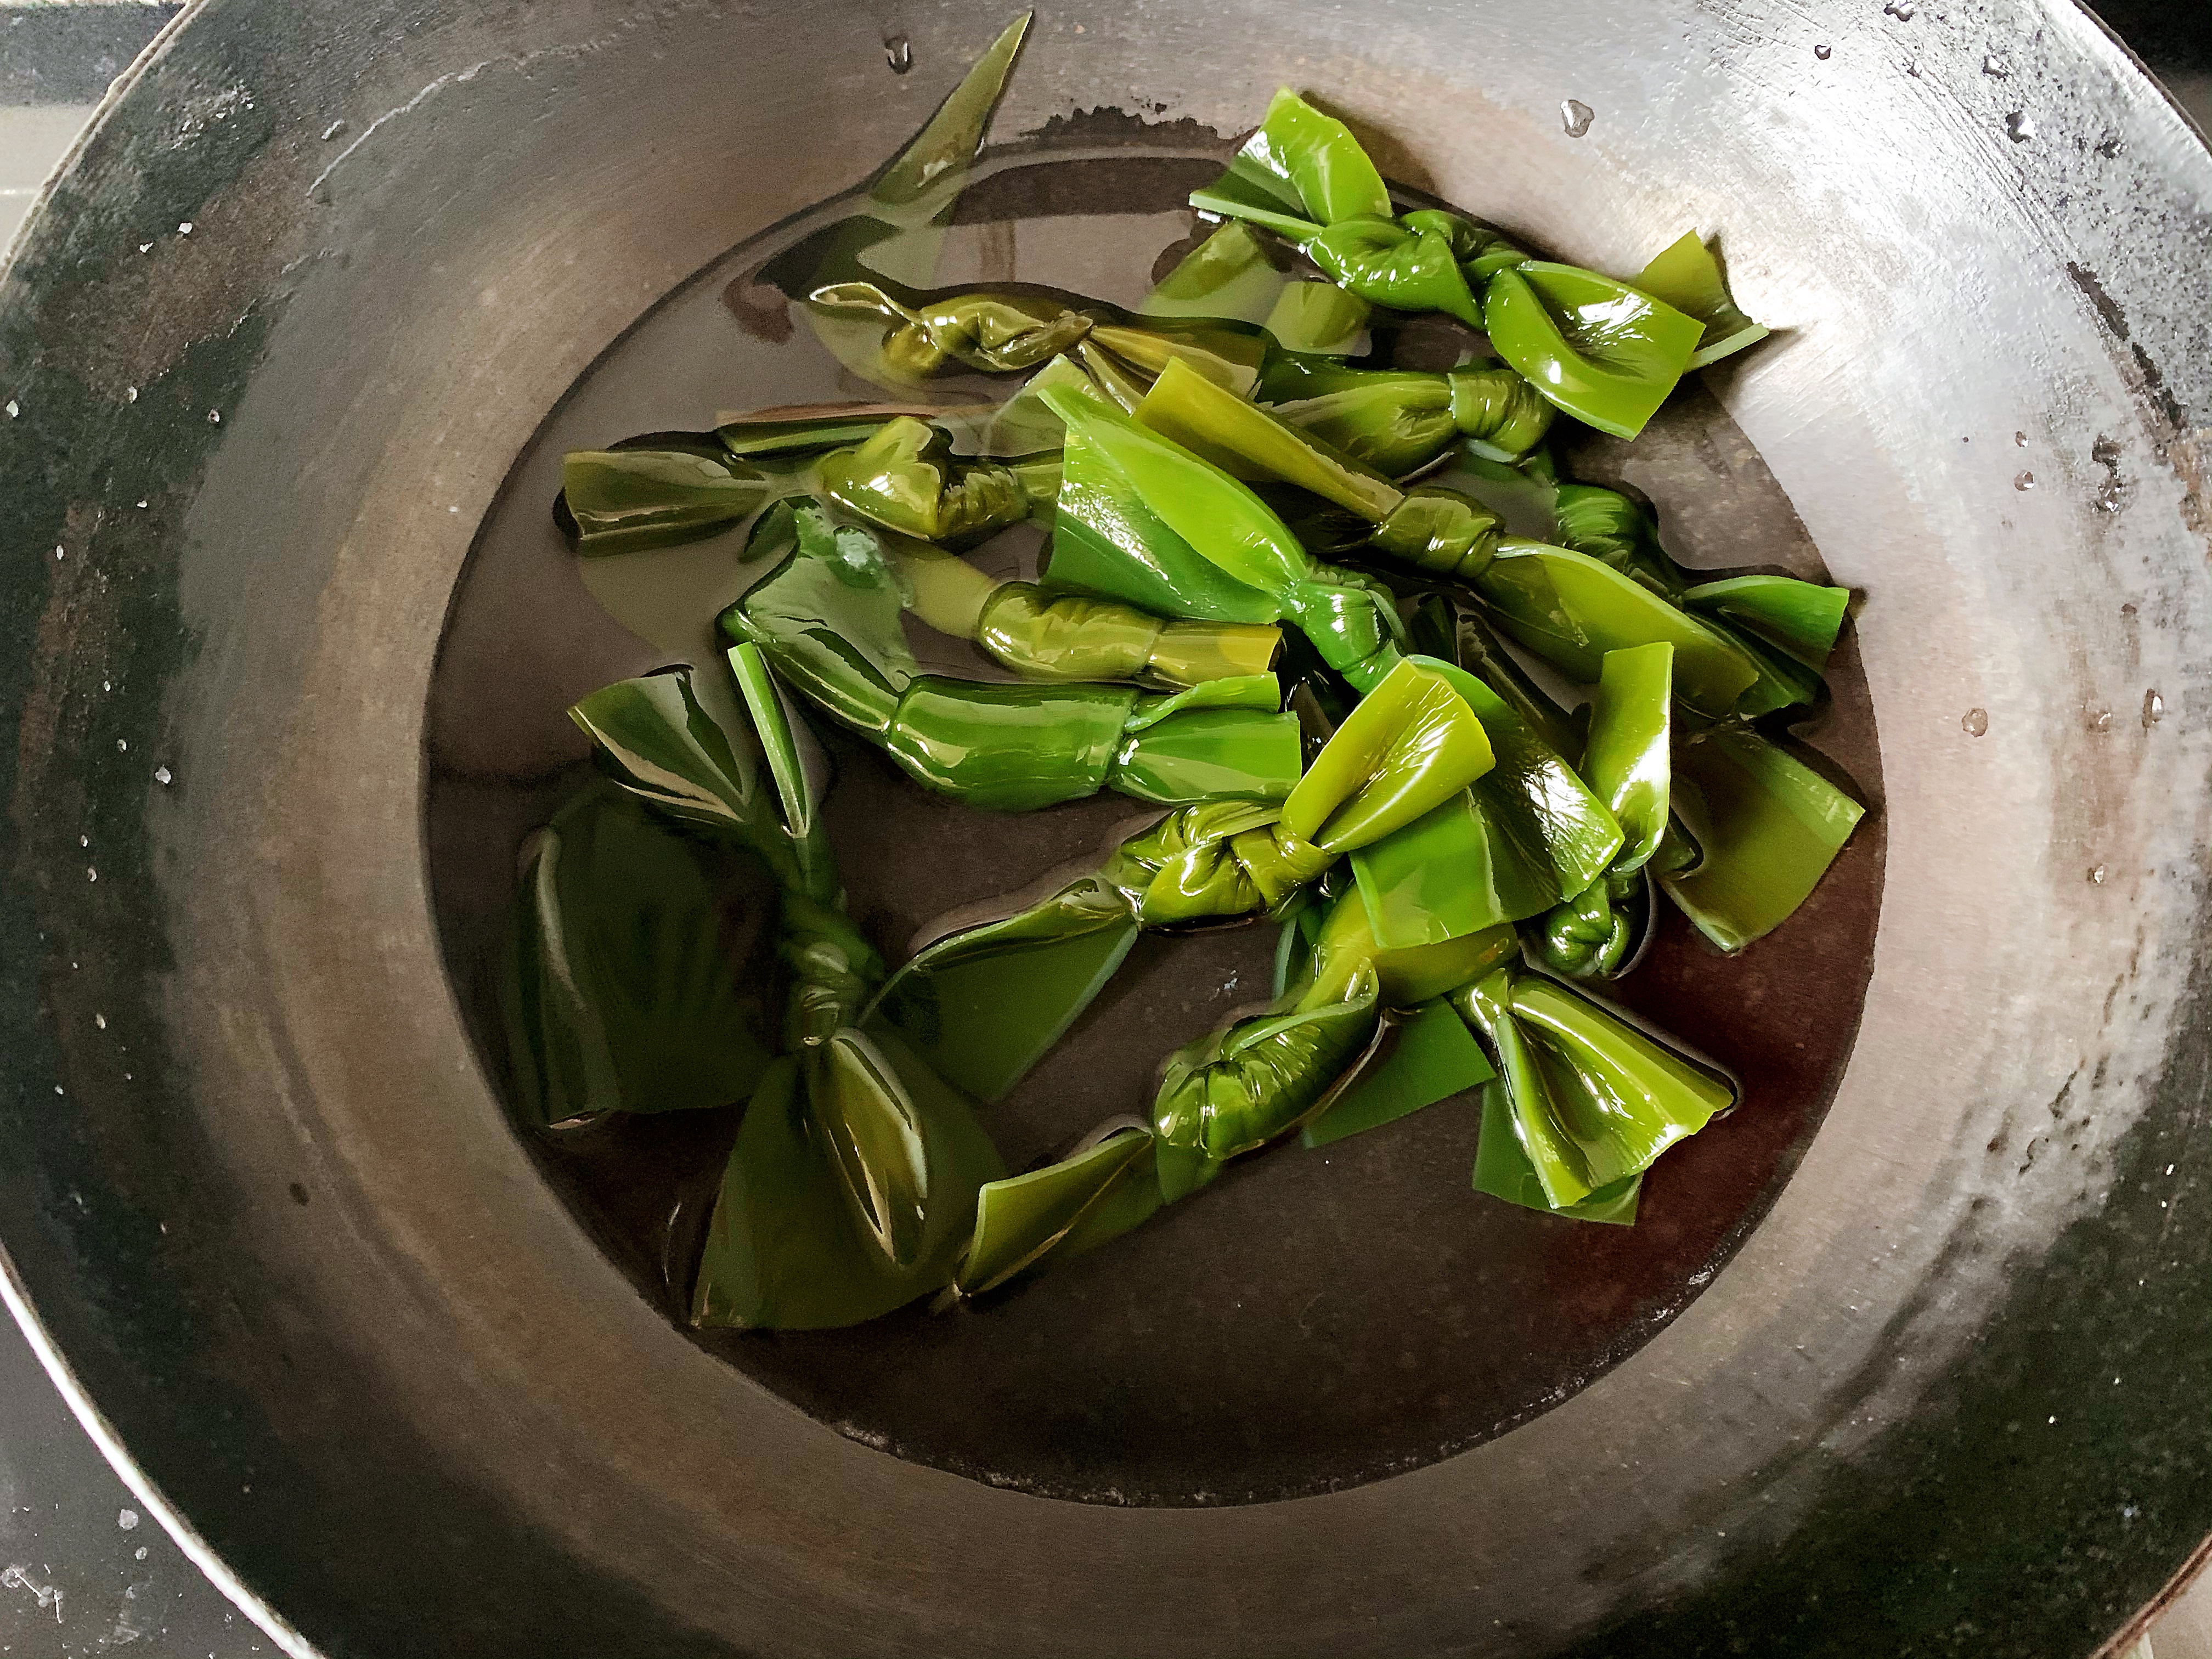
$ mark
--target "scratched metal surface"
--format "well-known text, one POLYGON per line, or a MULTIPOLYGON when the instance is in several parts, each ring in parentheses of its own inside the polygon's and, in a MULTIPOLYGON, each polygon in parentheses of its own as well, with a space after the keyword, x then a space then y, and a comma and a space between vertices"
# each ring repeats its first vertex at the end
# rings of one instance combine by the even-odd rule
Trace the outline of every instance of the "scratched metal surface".
POLYGON ((876 1454, 800 1418, 674 1337, 599 1258, 510 1139, 445 994, 423 896, 415 780, 434 624, 491 493, 552 402, 642 309, 750 231, 835 192, 912 126, 999 19, 975 4, 809 13, 775 5, 293 6, 210 0, 102 125, 0 289, 0 424, 5 925, 0 1012, 8 1061, 0 1237, 47 1327, 156 1489, 310 1642, 332 1652, 851 1652, 2086 1653, 2155 1591, 2212 1524, 2212 1275, 2207 1270, 2204 883, 2212 750, 2203 438, 2212 416, 2212 159, 2088 21, 2058 5, 1555 4, 1122 8, 1041 20, 1000 131, 1106 104, 1232 133, 1286 75, 1405 143, 1385 165, 1590 264, 1628 265, 1692 220, 1723 234, 1741 297, 1784 337, 1713 383, 1839 579, 1869 594, 1858 628, 1881 738, 1890 856, 1874 978, 1854 1064, 1797 1177, 1741 1254, 1656 1341, 1548 1415, 1445 1464, 1329 1497, 1221 1510, 1109 1511, 998 1492, 876 1454), (76 836, 94 817, 114 849, 90 883, 76 836), (880 38, 909 36, 919 68, 892 80, 880 38), (1597 112, 1583 139, 1559 129, 1566 97, 1597 112))

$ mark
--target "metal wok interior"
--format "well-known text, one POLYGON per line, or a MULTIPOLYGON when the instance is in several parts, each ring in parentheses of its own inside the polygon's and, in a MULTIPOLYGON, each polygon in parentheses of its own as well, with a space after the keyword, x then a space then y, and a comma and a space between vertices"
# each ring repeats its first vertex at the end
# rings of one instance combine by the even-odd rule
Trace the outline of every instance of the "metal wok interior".
MULTIPOLYGON (((733 247, 848 189, 901 144, 1006 20, 1006 6, 203 0, 136 67, 16 248, 0 292, 2 744, 0 1222, 10 1286, 167 1522, 189 1532, 288 1644, 337 1654, 2087 1654, 2161 1587, 2212 1526, 2205 902, 2212 803, 2212 580, 2202 444, 2212 416, 2212 155, 2094 21, 2060 0, 1928 8, 1716 1, 1182 5, 1117 0, 1041 13, 993 132, 1000 143, 1220 155, 1283 80, 1312 89, 1374 137, 1386 171, 1596 268, 1629 270, 1689 225, 1722 234, 1737 295, 1779 337, 1705 384, 1744 446, 1698 465, 1770 477, 1856 611, 1887 857, 1869 977, 1850 1059, 1787 1186, 1656 1334, 1546 1411, 1406 1473, 1275 1502, 1120 1506, 1001 1488, 861 1444, 685 1339, 602 1253, 512 1130, 447 979, 424 856, 428 699, 448 601, 515 460, 611 342, 733 247)), ((591 637, 553 641, 550 707, 642 665, 591 637)), ((1741 563, 1741 525, 1685 520, 1695 562, 1741 563)))

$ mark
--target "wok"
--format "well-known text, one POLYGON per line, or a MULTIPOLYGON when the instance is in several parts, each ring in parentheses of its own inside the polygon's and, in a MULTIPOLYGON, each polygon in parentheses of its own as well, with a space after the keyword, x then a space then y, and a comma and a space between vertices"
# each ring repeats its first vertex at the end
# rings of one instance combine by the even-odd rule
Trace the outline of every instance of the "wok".
MULTIPOLYGON (((6 709, 0 1206, 9 1303, 151 1509, 292 1651, 338 1654, 2087 1654, 2161 1589, 2212 1527, 2206 878, 2212 831, 2212 516, 2203 488, 2212 387, 2212 155, 2096 22, 2068 5, 1652 3, 1107 4, 1041 15, 995 126, 999 175, 1123 181, 1051 211, 1158 215, 1288 78, 1374 134, 1387 171, 1587 264, 1629 270, 1690 224, 1722 234, 1739 295, 1780 337, 1692 392, 1647 447, 1589 458, 1658 499, 1690 563, 1825 568, 1865 596, 1825 737, 1876 807, 1803 947, 1683 972, 1760 1040, 1778 1089, 1705 1137, 1632 1234, 1455 1232, 1466 1148, 1426 1121, 1325 1180, 1287 1155, 1024 1299, 834 1348, 765 1337, 702 1346, 668 1319, 611 1209, 510 1125, 477 1014, 483 954, 530 805, 578 759, 562 704, 657 658, 589 604, 569 564, 506 543, 571 425, 680 425, 725 365, 666 354, 651 408, 593 393, 591 373, 814 223, 913 131, 1005 20, 1000 6, 204 0, 130 71, 16 247, 0 291, 0 702, 6 709)), ((935 819, 933 842, 878 836, 885 914, 983 879, 995 842, 935 819)), ((1209 945, 1146 994, 1223 981, 1238 946, 1209 945)))

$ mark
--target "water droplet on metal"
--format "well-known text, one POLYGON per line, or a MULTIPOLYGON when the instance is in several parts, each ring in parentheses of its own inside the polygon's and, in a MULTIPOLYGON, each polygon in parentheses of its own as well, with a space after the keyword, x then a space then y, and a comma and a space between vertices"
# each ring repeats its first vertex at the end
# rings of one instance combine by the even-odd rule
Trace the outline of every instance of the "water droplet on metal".
POLYGON ((185 221, 179 223, 177 229, 179 235, 189 236, 193 231, 195 228, 193 222, 185 221))
POLYGON ((1983 73, 1987 76, 2001 79, 2007 78, 2008 72, 2003 63, 1995 53, 1985 55, 1982 68, 1983 73))
POLYGON ((2033 138, 2036 130, 2033 118, 2023 111, 2014 111, 2007 115, 2004 121, 2005 131, 2014 143, 2025 143, 2033 138))
POLYGON ((884 43, 887 64, 893 72, 899 75, 905 75, 910 71, 914 64, 914 55, 910 41, 903 35, 887 38, 884 43))
POLYGON ((1567 137, 1578 138, 1588 133, 1595 117, 1595 111, 1579 100, 1567 99, 1560 106, 1563 128, 1567 137))
POLYGON ((1825 61, 1831 58, 1832 50, 1830 45, 1823 43, 1814 45, 1814 51, 1816 58, 1825 61))
POLYGON ((2014 481, 2014 486, 2016 490, 2026 491, 2033 489, 2035 486, 2035 477, 2031 471, 2024 471, 2017 474, 2014 481))
POLYGON ((148 241, 138 244, 138 250, 142 255, 150 253, 154 246, 153 242, 148 241))
POLYGON ((1961 718, 1962 729, 1970 736, 1977 738, 1984 736, 1989 729, 1989 717, 1986 710, 1980 708, 1969 708, 1961 718))
POLYGON ((86 873, 88 883, 95 883, 98 879, 98 873, 96 868, 92 866, 87 866, 86 873))
POLYGON ((2142 723, 2146 729, 2154 726, 2162 720, 2165 708, 2161 696, 2157 690, 2152 690, 2146 692, 2143 701, 2142 714, 2142 723))
POLYGON ((58 544, 54 550, 55 556, 58 561, 65 560, 66 556, 65 549, 58 544))
POLYGON ((1911 21, 1917 14, 1917 8, 1912 0, 1891 0, 1883 9, 1884 13, 1903 22, 1911 21))
POLYGON ((125 399, 127 403, 135 403, 138 397, 138 390, 136 386, 126 387, 125 399))
POLYGON ((125 1508, 118 1511, 117 1524, 120 1529, 126 1530, 134 1529, 139 1523, 141 1518, 134 1510, 125 1508))
POLYGON ((18 403, 13 399, 9 399, 4 406, 7 416, 11 419, 18 417, 20 414, 20 408, 18 403))
POLYGON ((322 141, 330 142, 346 130, 347 123, 341 118, 331 122, 322 131, 320 137, 322 141))
POLYGON ((165 765, 160 765, 155 769, 153 775, 157 782, 163 787, 169 787, 173 781, 173 773, 165 765))
POLYGON ((126 752, 128 748, 127 739, 118 738, 116 744, 118 752, 126 752))
POLYGON ((134 1559, 143 1562, 148 1559, 149 1553, 148 1547, 141 1546, 134 1553, 134 1559))
POLYGON ((2087 873, 2087 880, 2093 884, 2103 884, 2106 877, 2106 866, 2101 863, 2091 867, 2087 873))
POLYGON ((104 1013, 96 1012, 94 1016, 94 1023, 97 1029, 103 1030, 106 1029, 107 1024, 104 1013))
POLYGON ((80 848, 89 848, 89 836, 80 835, 80 848))
POLYGON ((210 409, 208 418, 210 424, 219 424, 222 418, 218 410, 210 409))

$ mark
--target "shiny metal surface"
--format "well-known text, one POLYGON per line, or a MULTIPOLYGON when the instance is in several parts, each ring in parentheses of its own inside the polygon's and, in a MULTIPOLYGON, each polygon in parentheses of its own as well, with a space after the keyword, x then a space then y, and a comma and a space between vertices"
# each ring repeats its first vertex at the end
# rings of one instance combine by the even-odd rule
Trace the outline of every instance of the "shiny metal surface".
MULTIPOLYGON (((1589 264, 1631 269, 1690 222, 1722 234, 1739 295, 1781 338, 1710 381, 1839 580, 1865 592, 1856 629, 1880 737, 1889 855, 1873 976, 1853 1063, 1796 1178, 1742 1251, 1655 1341, 1551 1413, 1452 1460, 1350 1491, 1242 1509, 1124 1510, 1050 1502, 898 1462, 815 1425, 678 1337, 627 1286, 534 1173, 488 1090, 445 984, 424 890, 420 789, 425 694, 447 594, 506 470, 578 374, 647 307, 743 238, 843 189, 911 130, 1002 18, 986 6, 259 4, 204 0, 105 117, 0 284, 0 524, 5 935, 0 1233, 35 1311, 148 1480, 309 1643, 332 1653, 2068 1653, 2094 1648, 2212 1528, 2212 1271, 2208 1271, 2205 878, 2212 813, 2212 594, 2202 447, 2212 417, 2212 155, 2091 21, 2065 6, 1700 3, 1120 5, 1041 18, 996 132, 1050 138, 1079 110, 1136 110, 1182 145, 1237 131, 1281 77, 1309 85, 1377 136, 1385 168, 1589 264)), ((1724 562, 1732 526, 1684 523, 1685 556, 1724 562)), ((574 660, 580 690, 625 665, 574 660)))

